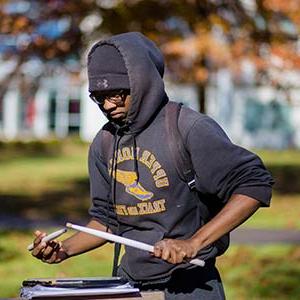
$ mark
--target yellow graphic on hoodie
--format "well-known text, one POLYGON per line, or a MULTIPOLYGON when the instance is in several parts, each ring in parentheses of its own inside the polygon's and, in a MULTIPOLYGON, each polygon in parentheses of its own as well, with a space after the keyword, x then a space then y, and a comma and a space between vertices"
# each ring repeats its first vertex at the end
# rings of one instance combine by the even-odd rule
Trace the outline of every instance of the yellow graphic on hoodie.
POLYGON ((120 168, 123 162, 136 160, 148 169, 156 188, 164 188, 169 187, 169 180, 166 172, 158 161, 155 155, 151 151, 143 150, 138 147, 136 149, 136 153, 134 154, 134 147, 123 147, 115 153, 116 160, 113 167, 113 159, 110 160, 110 165, 108 169, 109 173, 114 177, 117 182, 125 186, 125 190, 126 192, 142 202, 133 205, 119 204, 114 205, 117 215, 126 216, 135 216, 162 213, 167 210, 165 199, 152 199, 155 198, 154 193, 145 189, 141 183, 136 180, 138 180, 136 172, 132 171, 118 169, 120 168), (116 171, 111 172, 113 168, 116 171))
MULTIPOLYGON (((159 188, 169 187, 169 180, 165 170, 164 170, 162 166, 158 161, 154 154, 147 150, 141 150, 138 146, 136 149, 137 161, 142 164, 148 168, 153 178, 156 187, 159 188)), ((116 165, 118 166, 125 161, 134 160, 134 147, 123 147, 116 152, 115 155, 117 158, 116 165)), ((129 174, 130 179, 123 179, 131 184, 137 179, 135 173, 129 174), (132 178, 136 178, 133 181, 132 178)), ((110 161, 109 173, 112 167, 112 158, 110 161)), ((123 181, 118 181, 124 184, 123 181)), ((122 172, 126 172, 128 171, 120 171, 122 172)), ((123 173, 125 177, 125 174, 128 174, 123 173)))
POLYGON ((149 200, 153 197, 153 193, 146 190, 140 183, 135 180, 137 180, 137 176, 135 172, 129 171, 125 171, 117 169, 116 172, 116 176, 114 176, 117 181, 125 186, 125 191, 138 199, 142 201, 149 200))

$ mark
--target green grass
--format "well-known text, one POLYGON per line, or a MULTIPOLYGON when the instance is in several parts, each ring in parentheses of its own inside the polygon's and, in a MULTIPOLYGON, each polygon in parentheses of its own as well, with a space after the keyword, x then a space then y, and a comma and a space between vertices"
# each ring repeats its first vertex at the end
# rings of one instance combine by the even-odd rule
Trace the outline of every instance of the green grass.
POLYGON ((6 175, 0 183, 0 194, 7 194, 11 193, 23 195, 35 195, 40 193, 47 189, 47 191, 56 190, 64 188, 73 181, 77 179, 87 178, 87 145, 79 145, 66 143, 62 154, 60 150, 57 155, 45 156, 32 155, 28 156, 17 156, 12 159, 8 159, 0 162, 1 173, 6 175))
POLYGON ((18 296, 22 281, 28 278, 45 277, 68 277, 111 276, 111 264, 112 260, 111 253, 113 252, 112 245, 105 245, 102 250, 98 249, 77 257, 75 257, 60 264, 51 265, 45 264, 34 258, 31 255, 26 249, 27 245, 32 241, 33 234, 29 232, 21 232, 16 231, 12 232, 0 232, 0 297, 14 297, 18 296))
POLYGON ((241 226, 251 228, 278 229, 300 229, 300 194, 286 195, 274 194, 272 199, 270 208, 262 208, 257 211, 253 216, 241 226))
POLYGON ((283 165, 289 165, 300 166, 300 151, 298 150, 288 150, 278 151, 272 150, 274 151, 268 150, 258 150, 254 149, 252 151, 258 154, 262 159, 266 165, 273 165, 278 166, 283 165))
POLYGON ((300 299, 300 288, 299 284, 300 272, 300 247, 284 245, 269 245, 256 247, 244 246, 231 246, 229 250, 226 254, 219 258, 217 262, 225 288, 227 299, 280 299, 284 300, 295 299, 300 299))
MULTIPOLYGON (((87 159, 88 145, 72 141, 66 141, 62 143, 52 142, 49 149, 44 145, 39 144, 25 145, 18 143, 12 146, 0 144, 0 163, 1 173, 0 190, 0 210, 2 214, 8 214, 23 218, 24 222, 32 220, 40 221, 61 218, 69 220, 86 218, 89 205, 89 187, 87 173, 87 159)), ((250 247, 233 245, 225 255, 218 259, 218 263, 223 279, 228 299, 300 299, 300 292, 298 287, 300 264, 300 247, 279 245, 250 247)), ((111 272, 112 252, 112 246, 108 245, 104 247, 74 258, 57 265, 47 265, 33 258, 26 249, 27 245, 32 242, 33 235, 31 230, 15 231, 0 231, 0 297, 16 297, 19 292, 19 287, 24 279, 34 277, 99 276, 109 276, 111 272)), ((242 226, 254 228, 285 228, 300 229, 300 192, 283 194, 275 192, 270 209, 261 209, 242 226)), ((279 174, 287 179, 283 183, 291 180, 284 173, 287 165, 296 169, 291 170, 294 174, 300 164, 300 151, 286 151, 282 152, 258 151, 266 164, 275 170, 281 167, 279 174)))
POLYGON ((19 154, 13 151, 10 158, 6 148, 6 159, 0 161, 1 174, 4 174, 0 182, 0 212, 8 214, 13 214, 29 220, 44 220, 67 217, 68 218, 81 218, 87 215, 87 210, 89 206, 89 188, 87 162, 88 145, 84 144, 72 143, 70 140, 65 142, 56 155, 41 155, 41 153, 26 155, 19 154))

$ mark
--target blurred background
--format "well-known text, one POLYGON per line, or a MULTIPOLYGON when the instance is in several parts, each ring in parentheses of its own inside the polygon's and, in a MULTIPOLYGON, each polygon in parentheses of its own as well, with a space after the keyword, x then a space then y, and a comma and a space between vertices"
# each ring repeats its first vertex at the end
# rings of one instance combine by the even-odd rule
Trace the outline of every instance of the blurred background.
POLYGON ((300 4, 298 0, 108 0, 0 0, 0 257, 0 297, 17 297, 22 280, 32 277, 110 276, 112 246, 74 258, 59 265, 45 265, 32 258, 25 248, 32 241, 33 231, 38 228, 50 231, 64 225, 66 221, 85 223, 89 206, 89 184, 87 172, 87 153, 89 144, 105 120, 97 107, 87 96, 86 55, 92 44, 102 38, 127 31, 140 31, 158 44, 166 59, 166 88, 170 99, 182 102, 194 109, 212 116, 225 130, 233 142, 248 148, 259 154, 272 173, 276 181, 271 209, 263 209, 243 225, 239 234, 235 235, 230 250, 218 260, 228 299, 300 299, 300 257, 300 175, 300 4))

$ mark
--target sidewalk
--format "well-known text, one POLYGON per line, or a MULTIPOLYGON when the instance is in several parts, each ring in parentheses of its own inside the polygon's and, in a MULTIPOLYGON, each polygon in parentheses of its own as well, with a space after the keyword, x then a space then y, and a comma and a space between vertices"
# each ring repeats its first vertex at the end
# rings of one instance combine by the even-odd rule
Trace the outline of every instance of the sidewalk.
POLYGON ((256 244, 254 245, 261 244, 281 243, 290 244, 300 244, 300 230, 278 229, 262 229, 242 228, 238 228, 231 233, 231 242, 234 244, 256 244))

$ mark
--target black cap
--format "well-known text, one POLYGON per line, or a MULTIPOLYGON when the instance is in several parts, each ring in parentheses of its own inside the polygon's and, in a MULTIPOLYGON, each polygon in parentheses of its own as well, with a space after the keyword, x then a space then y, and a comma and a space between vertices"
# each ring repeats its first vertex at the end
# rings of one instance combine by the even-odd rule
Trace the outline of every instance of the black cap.
POLYGON ((128 75, 124 60, 119 51, 113 46, 108 44, 104 44, 96 47, 92 49, 89 55, 88 66, 89 92, 100 91, 105 91, 123 89, 130 89, 130 87, 128 75))

